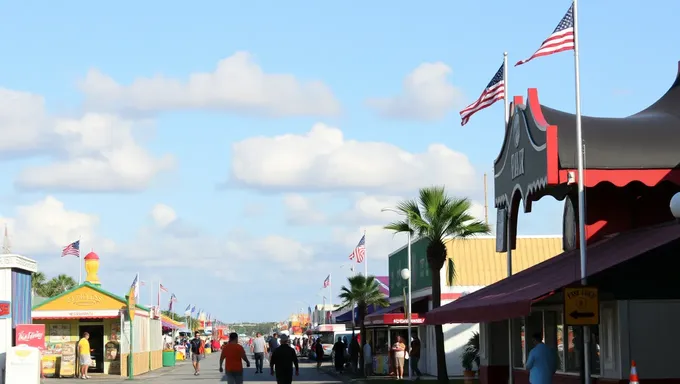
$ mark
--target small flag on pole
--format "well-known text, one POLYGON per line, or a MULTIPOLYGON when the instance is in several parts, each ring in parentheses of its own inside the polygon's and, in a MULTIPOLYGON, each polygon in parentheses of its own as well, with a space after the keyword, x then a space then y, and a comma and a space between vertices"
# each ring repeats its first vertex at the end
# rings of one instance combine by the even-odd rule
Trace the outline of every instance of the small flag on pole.
POLYGON ((325 280, 324 279, 323 286, 324 288, 328 287, 330 284, 330 276, 329 274, 325 280))
POLYGON ((351 260, 356 258, 357 263, 361 263, 364 261, 365 255, 365 234, 360 240, 356 247, 355 248, 349 256, 350 261, 351 260))
POLYGON ((504 68, 505 64, 502 64, 499 69, 483 91, 479 98, 460 112, 461 119, 461 127, 467 124, 472 115, 479 111, 489 107, 495 103, 496 101, 504 99, 505 89, 504 68))
POLYGON ((537 57, 546 56, 569 50, 573 50, 575 46, 574 27, 574 21, 573 12, 574 6, 573 3, 565 15, 561 20, 551 35, 547 38, 533 55, 527 59, 516 62, 515 67, 526 63, 537 57))
POLYGON ((80 240, 78 240, 63 248, 61 255, 61 257, 67 256, 70 255, 78 257, 80 257, 80 240))
POLYGON ((189 304, 185 310, 185 315, 187 316, 191 314, 191 305, 189 304))
POLYGON ((167 288, 166 288, 161 284, 159 284, 159 287, 160 291, 167 293, 169 292, 167 288))
POLYGON ((138 275, 136 275, 134 281, 133 279, 133 283, 131 285, 131 291, 134 291, 134 294, 135 298, 138 298, 139 294, 139 282, 138 275))

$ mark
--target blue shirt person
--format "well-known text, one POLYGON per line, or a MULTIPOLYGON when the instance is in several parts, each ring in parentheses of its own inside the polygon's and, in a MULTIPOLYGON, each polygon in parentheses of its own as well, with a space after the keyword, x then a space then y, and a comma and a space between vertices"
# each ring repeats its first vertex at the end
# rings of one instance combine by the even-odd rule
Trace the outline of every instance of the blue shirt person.
POLYGON ((556 373, 557 356, 554 350, 543 343, 541 333, 535 333, 532 338, 534 343, 534 346, 530 352, 526 364, 526 368, 529 372, 529 380, 530 384, 551 384, 555 371, 556 373))

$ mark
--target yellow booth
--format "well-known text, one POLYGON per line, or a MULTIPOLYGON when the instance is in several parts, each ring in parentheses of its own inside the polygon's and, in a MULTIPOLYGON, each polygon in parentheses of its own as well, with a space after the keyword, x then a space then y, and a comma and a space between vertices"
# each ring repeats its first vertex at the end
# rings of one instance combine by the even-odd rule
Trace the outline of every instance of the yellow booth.
MULTIPOLYGON (((126 319, 127 304, 125 299, 102 288, 97 275, 99 267, 99 256, 92 251, 84 258, 87 275, 85 282, 61 294, 34 306, 32 310, 33 324, 45 324, 46 350, 43 357, 43 364, 46 376, 61 377, 74 377, 79 371, 76 344, 85 332, 89 333, 92 361, 89 372, 99 374, 127 376, 127 368, 126 359, 129 352, 129 323, 126 319)), ((135 375, 147 372, 152 368, 151 362, 153 358, 150 346, 149 324, 150 310, 137 304, 134 323, 135 339, 134 355, 135 361, 135 375)))

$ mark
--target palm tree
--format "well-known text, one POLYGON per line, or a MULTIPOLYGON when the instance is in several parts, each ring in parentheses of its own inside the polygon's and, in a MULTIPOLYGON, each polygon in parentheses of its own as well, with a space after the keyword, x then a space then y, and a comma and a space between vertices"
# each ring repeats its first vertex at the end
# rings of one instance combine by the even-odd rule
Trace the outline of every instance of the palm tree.
MULTIPOLYGON (((366 328, 364 323, 364 319, 367 313, 368 306, 372 305, 375 307, 386 307, 390 304, 385 296, 380 290, 380 286, 374 276, 366 276, 359 274, 348 278, 349 287, 343 286, 341 287, 339 296, 342 300, 342 304, 340 308, 350 308, 353 312, 355 304, 357 307, 357 320, 360 325, 360 333, 362 342, 366 342, 366 328)), ((361 372, 364 372, 364 360, 363 357, 360 361, 361 372)))
MULTIPOLYGON (((468 238, 480 234, 486 234, 490 232, 489 226, 483 222, 477 220, 469 213, 471 208, 471 201, 466 198, 455 198, 448 196, 443 186, 433 186, 419 190, 419 200, 406 200, 399 203, 396 208, 407 219, 395 222, 383 227, 396 233, 409 232, 429 241, 426 251, 427 260, 432 273, 432 305, 433 309, 441 306, 441 279, 440 272, 447 259, 447 250, 444 242, 446 238, 468 238)), ((443 330, 441 325, 435 325, 435 334, 437 362, 438 371, 437 375, 439 383, 448 383, 448 371, 447 373, 443 330)), ((452 273, 455 277, 455 269, 451 268, 452 273)))
POLYGON ((53 297, 61 294, 73 288, 77 285, 76 281, 70 276, 63 274, 61 274, 55 277, 54 277, 42 286, 40 295, 46 297, 53 297))
POLYGON ((44 273, 42 272, 34 272, 32 278, 32 290, 34 295, 41 295, 41 291, 43 286, 44 286, 46 281, 46 277, 44 273))

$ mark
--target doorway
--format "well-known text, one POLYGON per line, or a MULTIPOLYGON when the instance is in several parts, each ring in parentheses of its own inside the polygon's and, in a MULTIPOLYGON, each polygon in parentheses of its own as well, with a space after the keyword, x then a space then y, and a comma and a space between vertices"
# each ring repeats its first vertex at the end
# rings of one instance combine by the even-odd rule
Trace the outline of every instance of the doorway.
POLYGON ((88 372, 99 373, 104 373, 104 325, 80 325, 79 327, 79 333, 81 337, 86 332, 88 332, 90 336, 89 340, 93 365, 88 370, 88 372))

